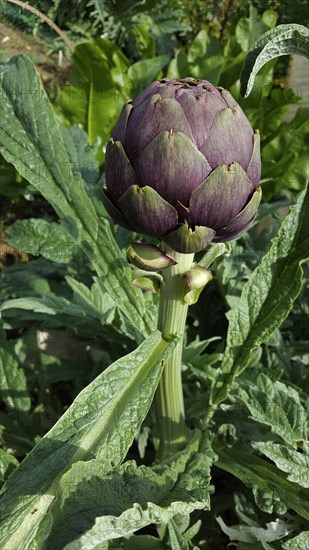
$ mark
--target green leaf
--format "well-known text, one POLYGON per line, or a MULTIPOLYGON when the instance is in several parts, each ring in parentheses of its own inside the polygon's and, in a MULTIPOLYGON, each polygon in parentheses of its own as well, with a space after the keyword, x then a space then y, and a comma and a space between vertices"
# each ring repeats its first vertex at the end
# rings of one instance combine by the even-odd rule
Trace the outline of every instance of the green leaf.
POLYGON ((225 65, 225 61, 221 54, 217 55, 214 55, 210 57, 207 57, 202 60, 196 65, 191 65, 190 73, 196 78, 201 78, 206 79, 213 83, 214 85, 218 85, 221 73, 225 65))
POLYGON ((272 9, 268 9, 270 10, 265 10, 262 15, 262 20, 266 27, 270 29, 276 26, 276 25, 278 18, 278 13, 272 9))
POLYGON ((114 305, 109 296, 106 297, 105 310, 100 310, 94 307, 93 302, 94 298, 89 289, 80 283, 75 283, 80 287, 84 286, 83 303, 80 297, 79 303, 72 302, 61 296, 57 296, 51 293, 48 294, 42 298, 33 296, 9 300, 4 303, 1 308, 1 312, 5 319, 11 319, 15 317, 17 310, 22 317, 22 311, 33 312, 33 315, 29 314, 25 317, 31 320, 40 319, 39 314, 45 315, 42 319, 46 319, 46 316, 50 316, 50 323, 54 325, 59 325, 63 324, 69 327, 75 328, 75 324, 82 326, 85 323, 92 324, 92 330, 96 329, 92 319, 97 319, 100 321, 99 326, 113 322, 113 315, 114 305))
POLYGON ((305 140, 306 136, 309 132, 309 107, 300 107, 297 111, 296 115, 290 123, 281 123, 279 127, 273 135, 267 140, 267 144, 263 147, 263 163, 262 177, 269 178, 270 183, 266 181, 263 187, 263 195, 270 198, 275 194, 279 194, 285 189, 302 190, 306 181, 309 177, 309 166, 307 160, 305 140), (282 150, 288 152, 282 156, 282 150))
POLYGON ((55 275, 61 278, 66 269, 58 264, 56 265, 41 258, 30 262, 20 263, 8 268, 2 270, 0 281, 0 298, 3 302, 6 299, 15 297, 36 296, 43 296, 51 291, 50 284, 55 275))
MULTIPOLYGON (((236 55, 232 57, 228 56, 228 59, 225 64, 220 74, 219 85, 229 90, 232 90, 232 86, 239 80, 239 76, 243 63, 245 56, 245 52, 241 52, 236 55)), ((246 110, 247 116, 251 113, 247 111, 248 105, 246 105, 246 110)))
POLYGON ((19 464, 18 460, 11 454, 7 452, 0 448, 0 486, 3 483, 19 464))
POLYGON ((177 525, 173 519, 171 519, 168 523, 168 529, 170 542, 172 550, 189 550, 189 546, 188 543, 180 531, 177 525))
POLYGON ((80 174, 84 182, 87 194, 91 199, 99 215, 102 215, 102 204, 98 192, 100 174, 99 163, 96 157, 98 149, 98 142, 95 142, 93 146, 89 145, 89 141, 87 133, 81 128, 81 125, 74 125, 70 127, 62 126, 60 128, 64 143, 72 168, 73 174, 80 174))
MULTIPOLYGON (((38 373, 40 383, 48 385, 61 381, 72 380, 87 380, 89 383, 89 361, 82 358, 79 361, 74 358, 66 359, 60 358, 53 355, 48 355, 47 350, 41 353, 39 359, 40 363, 38 373)), ((108 353, 105 352, 99 363, 100 371, 103 371, 111 362, 108 353)), ((55 333, 59 336, 65 339, 65 335, 63 333, 55 333)), ((52 342, 57 346, 57 342, 53 338, 52 342)), ((64 344, 67 349, 67 343, 65 340, 64 344)), ((49 347, 48 352, 51 352, 49 347)), ((48 338, 47 340, 47 347, 48 345, 48 338)))
POLYGON ((295 389, 286 385, 279 381, 273 381, 263 373, 256 372, 251 376, 240 381, 239 386, 235 394, 237 398, 249 409, 251 416, 255 421, 271 427, 272 432, 277 434, 289 444, 294 447, 299 443, 308 439, 308 416, 301 402, 299 392, 295 389))
POLYGON ((201 267, 208 268, 212 264, 214 260, 223 255, 229 256, 231 253, 231 248, 230 243, 213 243, 208 246, 205 252, 200 260, 199 259, 198 265, 203 266, 201 267))
POLYGON ((236 38, 243 51, 247 52, 258 38, 266 31, 266 27, 262 20, 258 19, 257 10, 251 6, 250 9, 250 18, 240 18, 236 26, 235 33, 236 38))
POLYGON ((117 100, 117 94, 111 70, 114 65, 107 57, 104 50, 105 43, 98 41, 97 43, 91 42, 86 42, 76 45, 73 56, 73 69, 70 78, 70 82, 64 89, 61 95, 61 107, 72 123, 76 124, 80 123, 87 132, 91 145, 99 136, 104 144, 107 140, 111 130, 116 121, 122 106, 122 101, 117 100))
POLYGON ((303 531, 303 532, 284 543, 282 544, 282 548, 285 550, 309 550, 309 531, 303 531))
POLYGON ((301 193, 296 204, 282 223, 277 236, 272 240, 267 252, 262 258, 244 287, 238 304, 229 314, 229 327, 227 337, 227 343, 221 368, 214 382, 211 392, 211 403, 216 404, 225 399, 233 383, 234 378, 240 374, 248 365, 254 352, 263 342, 267 342, 273 332, 287 316, 302 287, 302 269, 300 265, 309 255, 309 185, 306 190, 301 193))
POLYGON ((0 397, 9 409, 20 411, 29 411, 31 407, 31 402, 27 387, 27 381, 23 370, 19 364, 16 356, 10 343, 6 342, 2 342, 2 347, 0 350, 0 397))
POLYGON ((268 441, 269 442, 253 442, 252 446, 260 451, 276 464, 277 467, 288 474, 287 479, 298 484, 303 487, 309 488, 309 453, 307 452, 301 453, 282 445, 268 441))
POLYGON ((80 173, 80 174, 85 182, 91 182, 95 183, 99 177, 99 164, 96 158, 96 152, 97 144, 89 145, 89 140, 87 134, 80 125, 73 125, 69 127, 61 126, 60 129, 66 150, 74 173, 80 173))
POLYGON ((236 525, 228 527, 220 516, 216 519, 219 524, 223 532, 229 537, 231 541, 240 541, 245 543, 264 542, 272 542, 281 539, 286 536, 288 532, 286 523, 278 519, 274 521, 267 523, 265 528, 256 526, 236 525))
POLYGON ((196 509, 209 509, 209 491, 210 467, 213 456, 210 445, 201 440, 197 432, 185 449, 166 462, 153 468, 142 466, 137 467, 133 461, 129 461, 106 474, 101 459, 75 464, 63 477, 60 481, 56 499, 50 509, 53 525, 48 538, 51 547, 89 550, 110 539, 126 536, 152 523, 166 523, 179 514, 189 513, 196 509))
POLYGON ((63 225, 56 222, 48 222, 42 219, 28 219, 19 221, 12 225, 6 230, 6 234, 10 243, 20 249, 35 256, 42 256, 52 261, 65 263, 69 263, 79 248, 73 238, 63 226, 63 225))
POLYGON ((304 26, 296 24, 289 24, 285 25, 280 25, 262 35, 255 43, 246 57, 240 78, 241 80, 241 94, 246 98, 252 90, 255 77, 261 68, 269 61, 279 56, 286 55, 302 55, 309 58, 309 30, 304 26))
POLYGON ((214 450, 218 457, 217 466, 230 473, 242 481, 248 487, 252 488, 256 503, 264 512, 282 514, 286 512, 286 509, 292 509, 301 516, 308 520, 309 518, 309 491, 301 488, 297 485, 287 480, 283 474, 273 465, 259 457, 237 448, 221 447, 213 446, 214 450))
POLYGON ((106 316, 111 317, 109 322, 112 322, 114 316, 111 316, 111 313, 114 308, 114 303, 112 299, 105 289, 100 279, 94 277, 94 282, 90 289, 85 285, 69 276, 66 276, 66 280, 69 286, 73 290, 74 296, 74 301, 78 303, 84 312, 91 314, 102 319, 102 316, 106 316))
POLYGON ((94 209, 84 190, 81 177, 73 176, 70 163, 64 147, 61 134, 55 120, 54 112, 33 65, 25 55, 19 55, 12 58, 2 71, 2 82, 1 123, 0 134, 1 152, 8 162, 12 163, 20 174, 28 180, 52 205, 58 214, 65 222, 77 240, 82 230, 81 217, 87 229, 94 238, 97 233, 97 222, 94 209))
POLYGON ((2 521, 2 532, 1 543, 11 548, 28 547, 55 496, 59 479, 76 461, 84 461, 92 457, 98 457, 106 473, 115 465, 119 464, 124 458, 138 430, 150 407, 165 361, 178 341, 165 342, 157 330, 132 353, 118 360, 101 374, 87 387, 81 392, 66 412, 49 432, 44 436, 9 479, 3 488, 0 506, 2 521))
POLYGON ((128 70, 129 85, 130 97, 136 97, 143 89, 157 78, 158 74, 168 63, 170 58, 169 55, 160 55, 162 56, 155 57, 151 59, 147 59, 137 62, 130 66, 128 70))
POLYGON ((25 55, 14 56, 3 70, 0 133, 1 151, 6 160, 14 165, 20 174, 24 177, 48 200, 75 241, 87 255, 107 291, 111 295, 130 329, 132 337, 139 342, 152 331, 155 324, 155 309, 148 303, 147 310, 142 291, 131 286, 131 270, 122 252, 114 239, 107 220, 99 219, 93 204, 85 189, 84 181, 78 173, 73 175, 72 169, 53 110, 33 65, 25 55))
POLYGON ((190 74, 190 71, 188 62, 185 49, 182 46, 176 53, 175 57, 170 62, 168 68, 167 74, 167 78, 172 79, 178 79, 187 77, 188 74, 190 74))
POLYGON ((188 61, 191 65, 191 63, 197 63, 197 61, 203 59, 206 55, 207 51, 207 47, 209 43, 210 39, 206 30, 207 29, 201 29, 192 42, 188 50, 188 61))
POLYGON ((135 339, 139 343, 153 330, 156 324, 156 307, 150 302, 146 303, 142 291, 133 287, 131 283, 132 277, 132 271, 123 253, 120 249, 112 234, 108 221, 101 219, 99 229, 98 241, 89 246, 89 241, 84 242, 85 250, 89 255, 98 274, 102 284, 114 301, 125 324, 129 324, 128 329, 131 333, 131 338, 135 339))

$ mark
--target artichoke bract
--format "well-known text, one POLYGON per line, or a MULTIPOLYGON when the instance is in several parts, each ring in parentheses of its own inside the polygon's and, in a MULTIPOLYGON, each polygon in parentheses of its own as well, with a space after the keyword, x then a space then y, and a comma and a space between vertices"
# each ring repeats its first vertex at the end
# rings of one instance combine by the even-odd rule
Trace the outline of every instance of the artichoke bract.
POLYGON ((210 241, 221 242, 233 239, 245 231, 255 216, 261 197, 261 192, 258 186, 261 170, 259 134, 254 132, 245 114, 230 93, 222 88, 217 88, 207 81, 187 78, 179 80, 164 79, 153 83, 134 100, 126 103, 111 135, 106 152, 106 187, 102 197, 104 206, 115 222, 131 230, 158 238, 177 252, 192 253, 202 250, 210 241))

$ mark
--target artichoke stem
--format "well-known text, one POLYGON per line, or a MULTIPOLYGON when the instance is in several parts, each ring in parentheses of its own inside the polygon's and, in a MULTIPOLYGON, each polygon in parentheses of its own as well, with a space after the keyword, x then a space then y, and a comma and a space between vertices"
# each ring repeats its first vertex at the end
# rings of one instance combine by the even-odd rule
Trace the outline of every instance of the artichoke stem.
POLYGON ((160 293, 160 300, 158 320, 158 328, 164 337, 168 338, 176 334, 180 340, 173 353, 166 362, 155 397, 156 426, 159 437, 159 446, 157 452, 157 459, 161 461, 167 458, 183 448, 187 444, 188 432, 185 421, 184 403, 181 372, 182 362, 182 352, 188 305, 184 300, 185 287, 182 275, 192 267, 194 254, 184 254, 176 252, 165 245, 165 252, 178 263, 162 272, 164 282, 161 286, 160 293))

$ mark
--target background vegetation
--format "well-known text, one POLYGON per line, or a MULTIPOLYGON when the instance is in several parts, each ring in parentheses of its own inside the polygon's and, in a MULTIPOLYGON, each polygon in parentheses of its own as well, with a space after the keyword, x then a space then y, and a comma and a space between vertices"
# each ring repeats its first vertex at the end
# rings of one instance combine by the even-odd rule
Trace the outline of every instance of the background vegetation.
MULTIPOLYGON (((309 390, 308 266, 303 264, 303 276, 295 274, 295 301, 289 314, 282 314, 282 324, 263 339, 251 357, 249 365, 229 389, 227 398, 210 419, 206 410, 210 389, 225 349, 227 331, 243 290, 291 207, 297 201, 308 177, 308 108, 290 87, 286 87, 287 58, 271 61, 258 73, 252 94, 245 101, 240 95, 240 71, 248 50, 259 36, 280 23, 305 23, 307 2, 220 2, 148 0, 124 1, 79 0, 75 2, 41 0, 31 4, 52 19, 67 34, 75 49, 70 53, 59 36, 37 17, 6 1, 2 7, 8 35, 14 27, 23 31, 26 41, 36 37, 53 66, 57 66, 59 49, 65 53, 64 72, 56 70, 45 85, 61 134, 59 145, 42 126, 42 142, 36 141, 38 163, 26 165, 21 147, 19 160, 1 157, 0 206, 1 256, 0 298, 2 305, 0 373, 1 388, 0 453, 0 473, 2 483, 64 413, 76 397, 113 362, 133 351, 155 325, 157 295, 143 294, 130 286, 131 272, 124 255, 127 244, 140 237, 111 224, 98 198, 98 187, 104 183, 104 155, 106 142, 126 99, 133 98, 157 77, 180 78, 188 76, 207 79, 230 90, 261 135, 263 204, 252 230, 231 244, 231 253, 219 257, 211 267, 215 278, 189 312, 183 377, 189 427, 209 430, 208 463, 190 463, 195 443, 187 450, 188 476, 194 480, 196 468, 205 471, 204 503, 212 492, 210 512, 196 508, 190 518, 180 503, 178 515, 167 515, 168 504, 189 490, 176 481, 172 492, 160 493, 161 519, 127 538, 116 539, 99 548, 184 548, 223 549, 232 541, 237 549, 307 548, 298 537, 309 530, 307 411, 309 390), (71 171, 76 182, 73 204, 64 200, 71 171), (55 168, 50 181, 44 171, 53 145, 55 168), (82 240, 72 237, 72 225, 80 220, 84 221, 82 240), (291 121, 287 115, 293 104, 300 105, 291 121), (209 472, 214 452, 220 457, 211 469, 211 486, 209 472), (103 226, 94 231, 97 218, 103 226)), ((76 464, 59 489, 62 516, 53 508, 52 540, 56 549, 70 543, 78 531, 71 512, 79 501, 98 499, 96 516, 118 516, 138 499, 152 503, 160 483, 167 487, 163 466, 151 468, 156 442, 154 419, 150 410, 126 456, 128 460, 112 481, 104 477, 103 502, 98 462, 85 481, 76 464), (123 495, 131 484, 137 488, 123 505, 123 495), (142 463, 150 470, 137 470, 142 463)), ((33 78, 30 88, 19 87, 20 102, 29 101, 31 118, 40 126, 40 118, 54 122, 45 106, 39 81, 33 78)), ((95 519, 80 510, 84 532, 95 519)), ((35 124, 25 129, 29 143, 34 140, 35 124)), ((180 457, 170 467, 177 472, 183 472, 180 457)), ((26 83, 31 71, 27 64, 20 74, 26 83)), ((2 51, 4 74, 7 66, 6 53, 2 51)), ((42 70, 39 59, 33 58, 38 70, 42 70)), ((291 223, 285 231, 294 232, 291 223)))

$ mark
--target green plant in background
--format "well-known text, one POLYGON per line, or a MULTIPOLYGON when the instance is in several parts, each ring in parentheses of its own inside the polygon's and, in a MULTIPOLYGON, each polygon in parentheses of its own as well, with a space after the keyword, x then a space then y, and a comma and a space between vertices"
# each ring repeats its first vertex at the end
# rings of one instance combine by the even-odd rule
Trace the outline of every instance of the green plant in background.
MULTIPOLYGON (((196 257, 201 269, 185 276, 187 303, 193 303, 199 295, 198 279, 211 263, 214 277, 196 304, 190 307, 183 356, 183 387, 188 433, 188 445, 159 464, 154 462, 154 447, 159 446, 151 404, 163 370, 179 346, 178 328, 169 328, 168 338, 156 330, 159 295, 143 291, 131 284, 132 270, 124 254, 128 243, 136 239, 136 235, 113 226, 104 215, 97 194, 99 174, 96 120, 88 104, 88 90, 99 89, 98 80, 84 79, 85 90, 79 117, 89 135, 78 126, 60 127, 32 64, 25 56, 17 56, 4 68, 2 78, 1 153, 52 207, 50 218, 19 221, 7 230, 9 241, 39 259, 4 270, 0 282, 2 304, 1 396, 5 407, 1 422, 1 473, 5 482, 1 497, 2 528, 1 543, 4 548, 150 548, 219 548, 234 540, 240 549, 244 544, 269 548, 299 548, 308 542, 308 435, 306 354, 308 335, 299 326, 308 314, 305 298, 309 275, 300 265, 308 255, 308 189, 302 192, 288 215, 286 200, 262 205, 253 228, 230 246, 218 243, 196 257), (71 351, 64 355, 60 345, 70 332, 74 334, 71 351), (273 222, 271 213, 286 219, 273 222), (19 466, 13 455, 25 459, 19 466), (229 323, 225 345, 226 313, 229 323)), ((82 45, 75 58, 80 68, 76 78, 91 74, 88 65, 92 51, 106 78, 107 87, 103 142, 120 112, 108 103, 113 92, 112 82, 133 82, 135 96, 141 91, 139 77, 147 65, 130 64, 115 47, 103 39, 82 60, 82 45)), ((138 260, 145 284, 151 276, 154 289, 171 275, 178 264, 153 274, 155 247, 145 250, 140 243, 131 248, 130 257, 138 260)), ((198 39, 190 55, 183 49, 190 70, 203 65, 203 39, 198 39)), ((208 66, 219 79, 228 78, 239 87, 236 66, 217 70, 218 57, 208 66)), ((269 88, 263 85, 259 106, 265 106, 274 73, 266 66, 262 77, 269 79, 269 88)), ((283 108, 278 95, 278 108, 270 135, 275 136, 283 108)), ((142 86, 157 77, 164 66, 163 62, 142 81, 142 86)), ((249 104, 249 117, 258 117, 258 108, 249 104)), ((213 40, 206 38, 209 57, 212 49, 213 40)), ((305 142, 300 135, 296 150, 305 142)), ((159 254, 160 263, 171 260, 159 254)), ((167 321, 161 305, 161 320, 167 321)))
MULTIPOLYGON (((70 123, 81 124, 87 133, 91 144, 98 138, 104 146, 121 110, 123 102, 127 97, 136 95, 140 90, 157 76, 170 58, 165 55, 156 57, 131 64, 128 58, 123 54, 119 48, 106 39, 101 39, 95 43, 85 42, 76 47, 73 56, 73 68, 70 79, 70 83, 65 87, 61 95, 60 102, 61 113, 70 123)), ((101 148, 99 159, 103 158, 101 148)))

